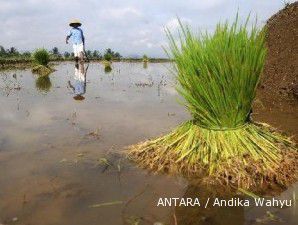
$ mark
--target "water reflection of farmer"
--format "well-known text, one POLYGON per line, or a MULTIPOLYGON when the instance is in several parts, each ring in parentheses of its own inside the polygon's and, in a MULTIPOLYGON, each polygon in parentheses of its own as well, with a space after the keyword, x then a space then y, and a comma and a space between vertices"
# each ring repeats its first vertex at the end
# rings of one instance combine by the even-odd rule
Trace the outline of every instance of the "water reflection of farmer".
POLYGON ((85 99, 83 95, 85 94, 86 90, 86 74, 88 69, 88 65, 86 69, 84 67, 84 63, 76 63, 75 65, 74 84, 73 84, 69 81, 68 83, 70 88, 72 89, 74 93, 74 97, 72 97, 76 100, 83 100, 85 99))

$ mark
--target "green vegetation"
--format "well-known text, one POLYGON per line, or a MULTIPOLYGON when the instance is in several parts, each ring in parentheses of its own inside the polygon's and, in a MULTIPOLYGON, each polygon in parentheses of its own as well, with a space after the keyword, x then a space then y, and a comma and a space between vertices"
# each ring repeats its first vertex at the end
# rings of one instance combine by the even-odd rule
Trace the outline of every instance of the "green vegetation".
POLYGON ((32 72, 35 73, 42 75, 47 75, 54 71, 53 69, 49 67, 50 56, 47 50, 42 48, 41 49, 37 49, 32 55, 32 61, 33 63, 32 72))
POLYGON ((112 71, 112 69, 111 62, 106 60, 105 60, 102 62, 104 66, 104 69, 105 73, 108 73, 112 71))
POLYGON ((106 48, 103 58, 107 61, 115 60, 119 60, 123 57, 117 52, 112 51, 109 47, 107 50, 106 48))
POLYGON ((149 59, 148 59, 147 55, 144 54, 142 59, 143 63, 143 67, 145 70, 148 66, 149 59))
POLYGON ((2 46, 0 46, 0 68, 10 68, 11 66, 12 65, 21 64, 25 62, 26 63, 31 61, 30 56, 31 58, 31 53, 29 52, 19 53, 17 49, 14 47, 12 47, 8 49, 6 49, 2 46))
POLYGON ((105 54, 104 56, 104 60, 109 61, 113 60, 112 59, 112 56, 109 54, 105 54))
MULTIPOLYGON (((6 49, 2 46, 0 46, 0 65, 3 66, 4 64, 8 64, 25 63, 32 62, 31 52, 27 51, 20 53, 15 47, 11 47, 7 49, 6 49)), ((50 51, 45 50, 48 52, 49 56, 49 61, 57 61, 70 60, 74 60, 74 54, 71 52, 65 51, 64 53, 60 53, 59 49, 57 47, 53 47, 50 51)), ((106 49, 104 54, 107 61, 108 58, 108 61, 113 60, 119 60, 123 57, 117 52, 113 52, 110 48, 106 49)), ((103 58, 102 54, 97 50, 88 50, 87 49, 86 54, 88 57, 88 59, 95 60, 102 60, 103 58)))
POLYGON ((50 52, 50 56, 52 60, 58 60, 62 59, 62 54, 60 53, 58 48, 56 47, 54 47, 50 52))
MULTIPOLYGON (((33 61, 32 60, 32 53, 28 51, 23 52, 19 52, 15 47, 13 47, 6 49, 0 45, 0 69, 11 68, 22 68, 29 67, 33 61)), ((129 61, 138 62, 144 62, 144 59, 140 57, 134 58, 123 58, 119 52, 115 52, 109 48, 105 50, 103 54, 96 50, 86 50, 86 54, 89 60, 93 60, 95 61, 99 60, 114 61, 120 61, 118 60, 124 61, 131 62, 129 61)), ((63 61, 74 60, 74 53, 66 51, 62 54, 57 47, 53 47, 49 52, 48 50, 49 57, 49 61, 63 61)), ((149 62, 167 62, 170 60, 163 58, 152 58, 149 62)), ((145 69, 148 66, 144 64, 145 69)))
POLYGON ((44 66, 48 66, 48 64, 50 60, 50 56, 47 50, 42 48, 41 49, 37 49, 32 55, 33 61, 35 64, 44 66))
POLYGON ((265 31, 258 29, 255 24, 248 32, 247 21, 244 25, 240 25, 237 18, 233 25, 219 24, 213 35, 205 33, 195 36, 188 27, 181 25, 180 40, 178 44, 171 33, 167 31, 170 44, 168 54, 175 60, 178 84, 177 91, 185 99, 184 103, 193 118, 182 124, 167 135, 135 145, 130 147, 130 157, 139 162, 142 166, 159 171, 181 172, 187 175, 209 174, 206 179, 213 182, 217 181, 229 185, 248 188, 264 183, 269 182, 285 185, 295 177, 292 173, 295 169, 295 165, 289 156, 297 155, 297 151, 291 140, 279 133, 268 125, 254 122, 250 118, 252 104, 256 94, 256 90, 264 64, 266 54, 265 41, 265 31))
POLYGON ((142 57, 143 62, 148 62, 149 60, 147 56, 148 55, 143 55, 143 59, 142 57))
POLYGON ((9 49, 5 50, 6 49, 2 46, 0 46, 0 57, 14 57, 22 55, 17 51, 18 50, 14 47, 10 47, 9 49))
POLYGON ((43 92, 47 92, 51 89, 52 85, 50 78, 48 75, 44 75, 46 76, 38 76, 35 82, 36 87, 39 91, 43 92))
POLYGON ((91 57, 88 56, 88 58, 101 59, 102 59, 102 56, 100 52, 96 50, 94 50, 91 57))
POLYGON ((35 65, 37 64, 33 65, 32 69, 32 73, 34 73, 44 76, 44 75, 48 75, 54 71, 54 70, 47 66, 39 65, 35 65))

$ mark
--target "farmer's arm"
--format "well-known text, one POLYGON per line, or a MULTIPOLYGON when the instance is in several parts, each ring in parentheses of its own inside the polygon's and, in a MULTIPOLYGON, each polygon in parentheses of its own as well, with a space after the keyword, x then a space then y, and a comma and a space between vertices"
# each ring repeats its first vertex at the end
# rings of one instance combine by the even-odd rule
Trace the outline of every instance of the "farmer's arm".
POLYGON ((68 44, 68 41, 72 34, 71 30, 70 32, 66 37, 66 44, 68 44))
POLYGON ((84 47, 85 45, 85 38, 82 30, 80 28, 82 40, 84 47))
POLYGON ((68 39, 69 41, 70 36, 66 36, 66 44, 68 44, 68 39))

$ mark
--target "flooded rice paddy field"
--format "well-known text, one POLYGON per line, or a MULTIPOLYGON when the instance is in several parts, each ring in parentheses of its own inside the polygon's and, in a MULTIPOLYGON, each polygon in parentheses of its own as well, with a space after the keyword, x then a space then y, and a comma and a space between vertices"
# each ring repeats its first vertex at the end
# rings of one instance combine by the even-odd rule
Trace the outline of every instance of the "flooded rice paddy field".
MULTIPOLYGON (((142 63, 113 63, 113 70, 106 74, 101 64, 93 63, 83 68, 86 73, 86 82, 82 84, 86 92, 81 99, 73 98, 80 87, 75 79, 79 74, 73 63, 63 63, 55 66, 57 71, 47 77, 40 78, 29 70, 1 71, 0 79, 0 224, 45 225, 75 225, 168 224, 186 225, 191 224, 229 225, 260 224, 298 224, 298 210, 295 205, 281 209, 274 207, 267 208, 247 207, 198 207, 156 207, 159 197, 207 197, 211 190, 191 185, 188 181, 182 178, 163 175, 154 175, 138 168, 118 153, 122 152, 125 146, 165 133, 189 117, 183 106, 177 103, 178 96, 174 88, 175 82, 169 70, 170 63, 158 63, 150 64, 144 69, 142 63)), ((280 113, 268 110, 260 103, 259 109, 254 116, 263 121, 267 121, 293 135, 297 135, 297 113, 280 113)), ((297 183, 278 197, 292 199, 298 189, 297 183)))

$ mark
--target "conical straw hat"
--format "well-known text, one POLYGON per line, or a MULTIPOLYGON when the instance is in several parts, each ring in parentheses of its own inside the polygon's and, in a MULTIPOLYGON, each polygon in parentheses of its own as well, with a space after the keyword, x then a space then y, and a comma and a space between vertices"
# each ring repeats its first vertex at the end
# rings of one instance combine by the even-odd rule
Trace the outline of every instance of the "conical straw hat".
POLYGON ((71 26, 75 24, 79 25, 80 27, 82 25, 80 21, 76 19, 74 19, 70 21, 69 26, 71 26))

